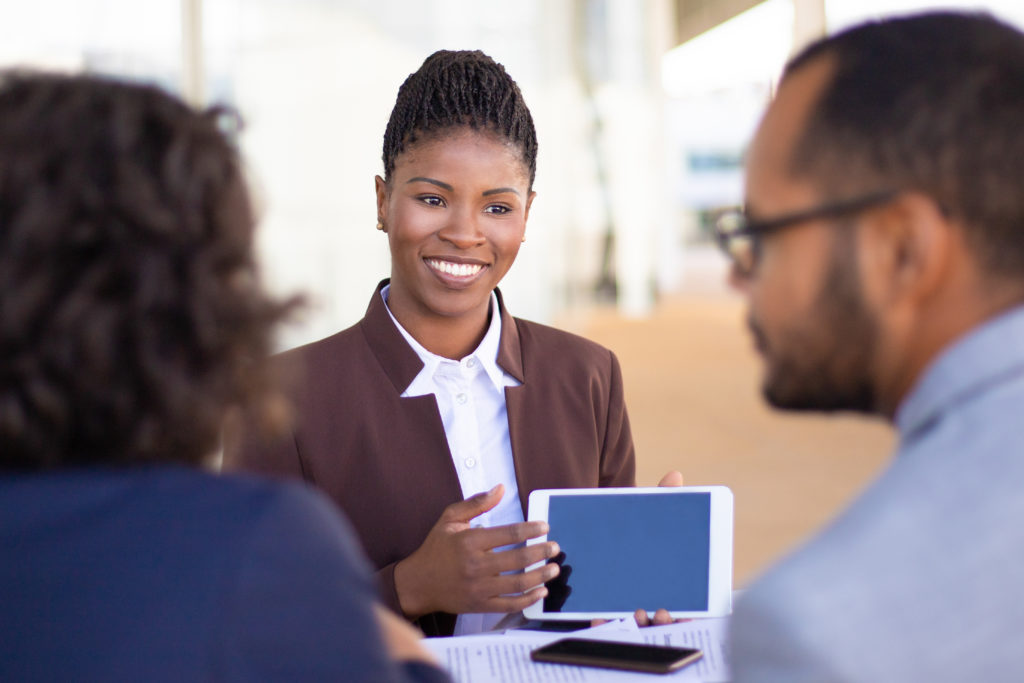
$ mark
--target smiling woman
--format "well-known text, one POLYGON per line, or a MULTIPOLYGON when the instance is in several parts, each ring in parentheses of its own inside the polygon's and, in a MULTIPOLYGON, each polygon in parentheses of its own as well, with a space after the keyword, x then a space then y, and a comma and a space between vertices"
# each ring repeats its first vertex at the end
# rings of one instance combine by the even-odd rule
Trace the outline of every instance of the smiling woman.
POLYGON ((389 238, 392 266, 388 308, 404 328, 427 349, 443 357, 458 359, 472 351, 480 343, 486 329, 491 293, 514 262, 524 235, 528 214, 534 195, 530 189, 529 176, 517 150, 491 132, 463 128, 437 140, 424 141, 402 156, 388 182, 377 176, 377 199, 379 219, 389 238))
POLYGON ((497 286, 518 255, 534 194, 537 142, 531 117, 518 88, 502 67, 480 52, 439 52, 433 55, 401 86, 384 138, 384 176, 376 178, 377 227, 388 235, 392 276, 378 285, 362 321, 331 337, 283 354, 278 360, 295 379, 291 395, 296 412, 290 435, 263 439, 254 428, 227 434, 226 465, 304 479, 321 488, 348 514, 375 566, 384 601, 432 635, 479 632, 544 597, 559 568, 554 562, 528 572, 524 568, 559 554, 557 543, 523 544, 547 531, 545 523, 524 521, 527 496, 532 489, 634 485, 635 462, 618 361, 608 349, 565 332, 510 316, 497 286))

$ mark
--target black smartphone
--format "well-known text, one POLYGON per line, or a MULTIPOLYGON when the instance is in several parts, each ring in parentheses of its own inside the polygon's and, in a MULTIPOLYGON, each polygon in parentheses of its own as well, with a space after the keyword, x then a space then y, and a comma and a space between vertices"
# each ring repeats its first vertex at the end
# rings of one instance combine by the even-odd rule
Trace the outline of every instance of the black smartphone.
POLYGON ((669 673, 701 658, 703 654, 700 649, 568 638, 556 641, 532 651, 531 659, 538 662, 557 663, 620 669, 654 673, 669 673))

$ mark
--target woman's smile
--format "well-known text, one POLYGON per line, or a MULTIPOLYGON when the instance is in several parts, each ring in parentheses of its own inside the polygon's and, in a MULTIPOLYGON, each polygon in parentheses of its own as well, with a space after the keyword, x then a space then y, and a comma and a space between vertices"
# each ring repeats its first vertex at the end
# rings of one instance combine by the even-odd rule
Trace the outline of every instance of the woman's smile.
POLYGON ((482 273, 487 266, 481 263, 469 263, 439 258, 428 258, 423 259, 429 268, 444 282, 459 285, 465 285, 471 283, 476 277, 482 273))

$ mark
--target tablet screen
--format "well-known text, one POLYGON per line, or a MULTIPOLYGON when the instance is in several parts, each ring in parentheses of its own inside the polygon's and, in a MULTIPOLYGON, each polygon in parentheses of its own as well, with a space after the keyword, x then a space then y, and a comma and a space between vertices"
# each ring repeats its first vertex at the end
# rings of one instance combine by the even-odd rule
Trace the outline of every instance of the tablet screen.
POLYGON ((548 504, 549 540, 558 541, 564 556, 562 576, 549 584, 549 594, 544 603, 544 612, 631 612, 638 608, 701 612, 709 609, 709 579, 711 494, 703 491, 676 495, 625 494, 600 496, 551 495, 548 504))

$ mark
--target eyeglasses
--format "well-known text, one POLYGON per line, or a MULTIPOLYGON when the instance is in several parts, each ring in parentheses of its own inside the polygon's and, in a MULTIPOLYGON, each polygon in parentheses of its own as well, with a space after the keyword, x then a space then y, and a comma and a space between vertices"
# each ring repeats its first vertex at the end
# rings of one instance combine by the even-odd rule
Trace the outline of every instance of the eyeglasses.
POLYGON ((768 220, 751 221, 743 210, 728 211, 722 214, 715 223, 714 234, 716 242, 733 264, 736 274, 742 277, 749 277, 754 273, 760 259, 760 238, 764 235, 816 219, 835 218, 856 213, 889 201, 897 195, 897 191, 880 191, 854 198, 835 201, 768 220))

